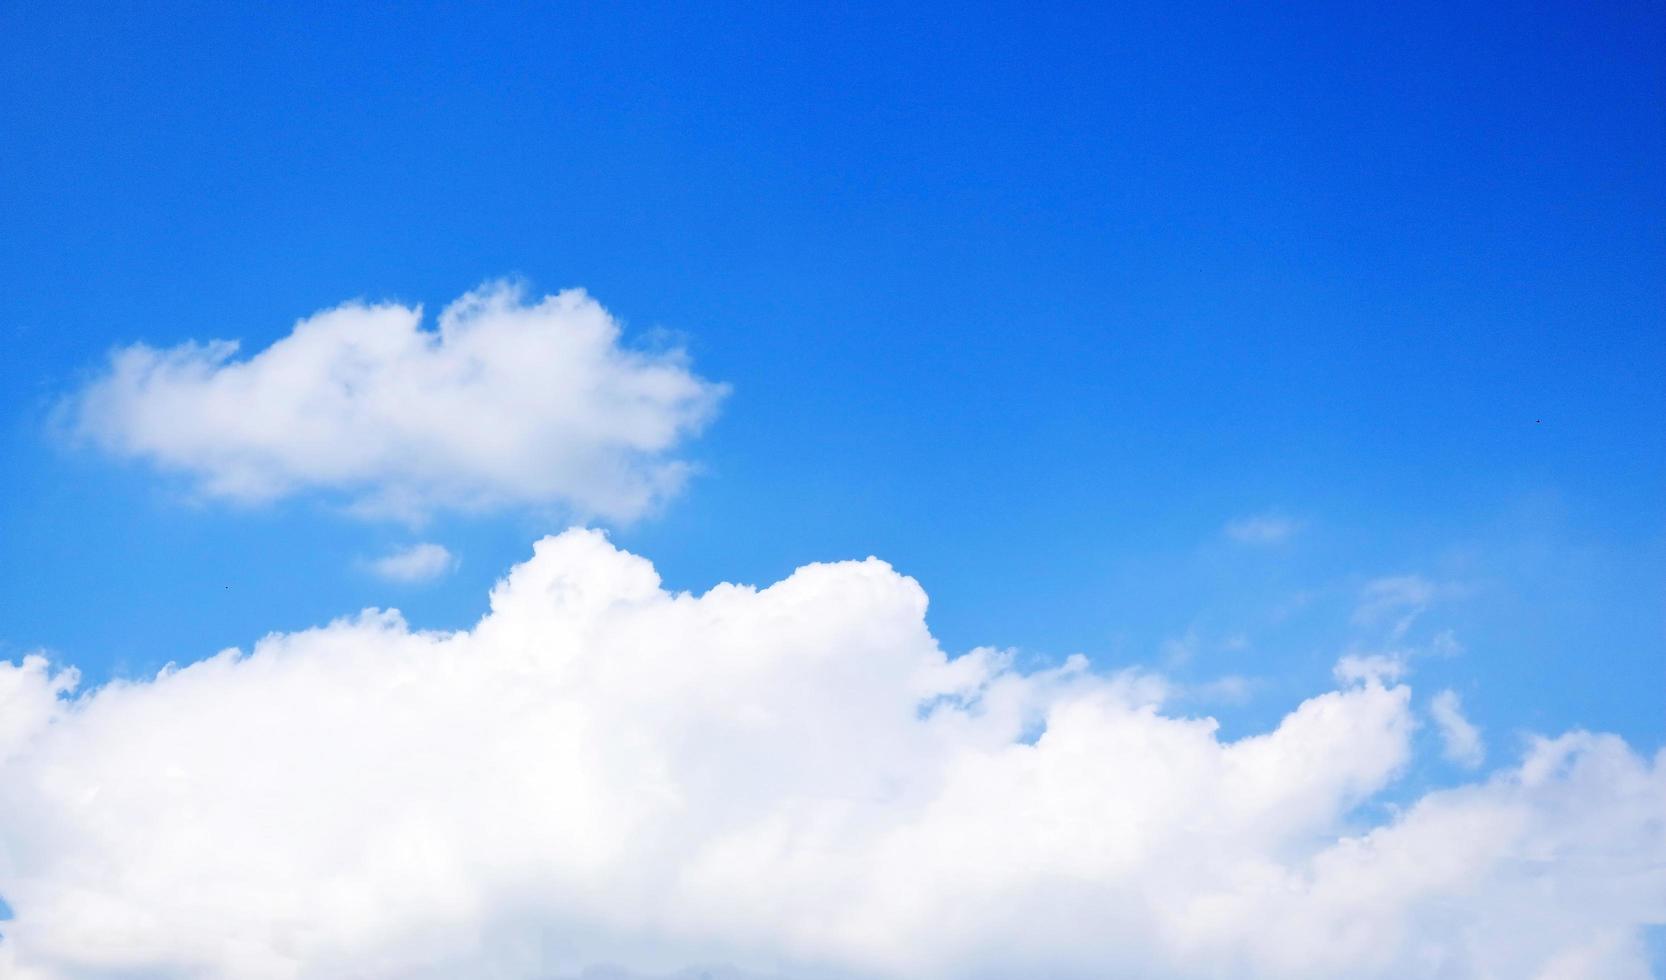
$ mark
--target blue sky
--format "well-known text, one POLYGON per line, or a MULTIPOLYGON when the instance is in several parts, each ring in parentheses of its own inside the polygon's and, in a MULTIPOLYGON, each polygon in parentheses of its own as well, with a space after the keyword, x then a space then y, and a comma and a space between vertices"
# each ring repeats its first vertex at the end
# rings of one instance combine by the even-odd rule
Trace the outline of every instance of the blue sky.
MULTIPOLYGON (((1179 715, 1214 715, 1229 738, 1272 728, 1349 656, 1403 659, 1420 713, 1439 690, 1456 692, 1491 761, 1513 758, 1526 732, 1613 731, 1646 757, 1666 743, 1666 19, 1657 4, 1286 6, 1274 11, 1198 4, 886 6, 817 11, 800 5, 559 7, 550 5, 149 6, 67 3, 0 7, 0 524, 0 661, 42 651, 96 687, 373 607, 397 607, 417 629, 464 629, 485 615, 487 592, 540 538, 582 518, 566 497, 366 517, 344 491, 304 487, 256 502, 206 495, 191 473, 124 458, 72 437, 75 398, 104 377, 112 350, 235 338, 249 357, 289 335, 299 319, 353 300, 422 305, 430 317, 483 282, 521 281, 529 299, 581 286, 624 326, 623 346, 728 387, 667 451, 693 470, 657 507, 597 519, 621 549, 650 558, 672 590, 779 581, 807 563, 880 556, 926 589, 931 631, 950 654, 994 645, 1036 670, 1080 653, 1105 673, 1136 665, 1172 678, 1179 715), (416 582, 376 574, 376 559, 425 541, 450 552, 416 582)), ((1473 778, 1425 723, 1411 781, 1379 802, 1473 778)))
POLYGON ((669 330, 704 376, 734 385, 718 419, 688 453, 702 471, 661 513, 615 529, 616 540, 654 558, 673 586, 772 580, 805 561, 879 554, 927 585, 946 646, 1013 645, 1047 659, 1079 651, 1103 663, 1158 662, 1164 642, 1192 633, 1202 648, 1185 670, 1304 687, 1349 643, 1348 615, 1365 581, 1409 573, 1466 587, 1419 625, 1452 630, 1467 652, 1419 669, 1468 693, 1472 712, 1493 729, 1590 725, 1658 745, 1666 636, 1666 321, 1661 16, 1645 4, 1528 11, 1429 4, 1344 13, 1324 4, 1269 13, 1209 7, 874 9, 838 15, 757 7, 586 12, 578 9, 128 10, 59 4, 4 12, 0 162, 0 370, 12 395, 4 424, 0 636, 12 655, 41 646, 96 677, 145 672, 368 605, 397 605, 420 625, 461 626, 480 614, 483 591, 559 514, 446 517, 420 531, 357 522, 308 497, 250 510, 190 504, 179 483, 62 446, 45 424, 51 407, 119 345, 230 337, 255 351, 311 312, 357 297, 442 304, 486 279, 514 274, 542 291, 583 285, 640 337, 669 330), (456 575, 421 587, 390 587, 353 562, 414 539, 441 541, 462 559, 456 575), (1234 546, 1222 527, 1267 512, 1298 523, 1277 547, 1234 546), (1273 623, 1295 595, 1313 601, 1273 623))

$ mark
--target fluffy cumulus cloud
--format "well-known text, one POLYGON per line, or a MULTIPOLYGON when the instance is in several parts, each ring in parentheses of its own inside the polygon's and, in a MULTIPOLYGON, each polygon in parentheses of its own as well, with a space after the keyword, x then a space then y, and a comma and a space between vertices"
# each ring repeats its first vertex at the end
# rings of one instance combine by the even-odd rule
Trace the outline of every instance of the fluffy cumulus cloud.
POLYGON ((0 892, 16 916, 0 925, 0 972, 10 976, 575 976, 600 964, 655 977, 695 964, 732 964, 738 975, 794 977, 1646 977, 1639 927, 1666 919, 1666 769, 1612 737, 1577 732, 1538 740, 1490 777, 1391 809, 1370 804, 1407 764, 1416 717, 1409 687, 1386 671, 1354 671, 1259 735, 1224 741, 1212 721, 1165 708, 1166 684, 1146 673, 1097 674, 1079 660, 1025 673, 991 649, 948 658, 927 630, 922 589, 878 560, 807 566, 767 589, 722 584, 701 595, 666 593, 652 567, 586 531, 546 539, 492 591, 489 614, 466 632, 416 632, 395 613, 374 612, 75 696, 74 677, 37 658, 0 666, 0 892))
POLYGON ((517 285, 499 282, 465 295, 440 313, 437 329, 424 329, 421 307, 348 303, 301 320, 289 335, 245 359, 231 340, 158 349, 140 344, 115 351, 105 372, 65 404, 63 414, 72 432, 110 452, 188 475, 208 497, 261 502, 308 488, 344 495, 364 512, 415 519, 438 507, 538 506, 617 520, 638 515, 681 486, 689 467, 673 451, 711 418, 725 388, 694 376, 680 351, 650 353, 622 347, 618 322, 580 289, 529 301, 517 285))

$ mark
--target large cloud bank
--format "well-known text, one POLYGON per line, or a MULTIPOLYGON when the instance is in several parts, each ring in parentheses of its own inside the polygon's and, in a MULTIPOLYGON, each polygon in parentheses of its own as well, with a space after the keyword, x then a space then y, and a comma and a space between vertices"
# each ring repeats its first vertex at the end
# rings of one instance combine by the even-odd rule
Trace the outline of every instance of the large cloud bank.
POLYGON ((1430 794, 1385 818, 1370 802, 1407 763, 1415 719, 1409 687, 1368 671, 1295 707, 1272 732, 1224 742, 1210 720, 1165 713, 1160 678, 1095 674, 1080 662, 1024 674, 987 649, 949 660, 926 630, 922 589, 878 560, 806 567, 765 590, 723 584, 700 596, 664 592, 652 567, 589 531, 548 538, 492 592, 490 612, 469 632, 412 632, 397 614, 375 612, 74 697, 74 677, 36 658, 0 666, 0 891, 16 917, 0 924, 0 972, 12 976, 562 976, 601 962, 648 974, 705 962, 787 977, 1647 977, 1640 927, 1666 918, 1666 769, 1610 736, 1576 733, 1530 742, 1520 758, 1479 783, 1430 794))
POLYGON ((207 496, 259 502, 308 488, 345 494, 368 512, 418 518, 436 507, 551 506, 584 515, 621 519, 636 516, 679 488, 688 466, 669 454, 710 419, 725 389, 692 375, 681 352, 646 353, 621 347, 618 322, 580 289, 529 302, 514 284, 496 282, 464 296, 441 312, 437 330, 424 330, 419 306, 346 304, 301 320, 289 335, 243 360, 234 341, 194 343, 163 350, 137 344, 114 352, 107 371, 64 406, 71 430, 108 451, 189 475, 207 496))

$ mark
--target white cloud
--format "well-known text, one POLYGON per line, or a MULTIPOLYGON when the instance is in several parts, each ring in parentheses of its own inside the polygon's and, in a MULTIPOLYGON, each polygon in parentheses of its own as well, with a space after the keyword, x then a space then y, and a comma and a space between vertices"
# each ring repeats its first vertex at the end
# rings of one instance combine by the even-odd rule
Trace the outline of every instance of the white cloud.
POLYGON ((1266 546, 1280 544, 1288 540, 1299 528, 1299 524, 1293 519, 1275 513, 1247 516, 1230 522, 1224 528, 1225 535, 1230 539, 1241 544, 1266 546))
POLYGON ((1463 715, 1460 695, 1449 689, 1439 692, 1430 702, 1430 712, 1440 733, 1446 758, 1458 765, 1472 769, 1480 766, 1486 756, 1479 730, 1463 715))
POLYGON ((0 669, 0 891, 16 918, 0 925, 0 972, 8 976, 570 976, 597 962, 652 976, 703 962, 785 977, 1163 977, 1646 976, 1637 925, 1666 920, 1665 768, 1611 737, 1579 733, 1533 742, 1520 764, 1473 784, 1427 795, 1384 824, 1366 821, 1361 808, 1407 764, 1413 726, 1409 689, 1372 673, 1296 705, 1273 731, 1223 742, 1213 721, 1165 712, 1166 683, 1147 674, 1094 674, 1081 659, 1026 675, 993 650, 946 659, 925 626, 925 593, 879 560, 808 566, 766 590, 723 584, 700 596, 664 593, 651 566, 585 531, 547 539, 492 592, 490 613, 464 633, 412 632, 396 614, 374 612, 68 699, 69 679, 37 658, 0 669))
POLYGON ((114 352, 108 370, 63 406, 72 431, 110 452, 187 474, 207 496, 239 501, 262 501, 313 488, 343 495, 366 513, 416 519, 437 508, 551 507, 618 520, 637 516, 680 487, 689 469, 672 451, 711 418, 725 389, 694 376, 681 352, 648 353, 622 348, 618 322, 580 289, 527 302, 518 286, 500 281, 465 295, 441 312, 437 330, 424 330, 420 307, 350 303, 302 319, 288 336, 246 359, 238 359, 236 342, 191 343, 163 350, 137 344, 114 352))
POLYGON ((1355 613, 1356 621, 1371 622, 1384 616, 1410 609, 1416 610, 1426 608, 1435 597, 1437 590, 1435 583, 1420 575, 1409 574, 1381 577, 1367 582, 1361 589, 1360 600, 1355 613))
MULTIPOLYGON (((1375 578, 1362 587, 1352 618, 1356 624, 1368 626, 1388 625, 1389 635, 1396 640, 1403 637, 1420 616, 1439 600, 1452 598, 1463 593, 1463 587, 1454 583, 1438 583, 1416 573, 1375 578)), ((1453 643, 1449 630, 1437 643, 1453 643)))
POLYGON ((451 570, 455 565, 455 558, 449 550, 440 544, 424 542, 411 545, 378 558, 370 563, 370 570, 382 578, 398 582, 413 583, 431 580, 451 570))
POLYGON ((1333 668, 1333 674, 1340 683, 1347 684, 1366 682, 1393 683, 1404 677, 1408 670, 1404 655, 1395 653, 1383 654, 1353 653, 1342 656, 1333 668))
POLYGON ((1465 651, 1465 647, 1456 637, 1451 629, 1439 631, 1427 644, 1427 652, 1432 655, 1442 657, 1453 657, 1461 655, 1465 651))

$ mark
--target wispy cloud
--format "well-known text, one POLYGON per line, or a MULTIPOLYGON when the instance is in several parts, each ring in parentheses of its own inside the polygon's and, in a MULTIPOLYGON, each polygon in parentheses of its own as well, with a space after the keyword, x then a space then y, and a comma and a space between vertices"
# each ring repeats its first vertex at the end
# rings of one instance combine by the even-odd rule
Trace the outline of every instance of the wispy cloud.
POLYGON ((1249 649, 1250 643, 1248 636, 1242 633, 1232 633, 1206 639, 1195 626, 1186 629, 1183 633, 1162 639, 1158 649, 1159 662, 1165 670, 1173 670, 1188 666, 1202 654, 1239 653, 1249 649))
POLYGON ((1168 638, 1162 641, 1160 648, 1161 661, 1165 668, 1174 669, 1190 663, 1196 655, 1201 641, 1195 630, 1189 628, 1184 634, 1168 638))
POLYGON ((1300 523, 1291 518, 1273 512, 1240 518, 1227 523, 1224 529, 1225 536, 1235 542, 1246 545, 1267 546, 1282 544, 1291 538, 1300 528, 1300 523))
POLYGON ((185 474, 209 497, 255 503, 311 489, 345 496, 359 513, 417 520, 437 508, 550 507, 613 519, 635 518, 678 489, 690 469, 673 455, 681 442, 709 422, 726 389, 693 375, 680 351, 649 353, 623 348, 618 323, 581 289, 529 301, 514 283, 492 283, 462 297, 441 312, 437 330, 423 329, 420 307, 351 303, 313 315, 266 349, 239 360, 237 342, 217 341, 158 350, 141 344, 115 351, 106 372, 61 407, 72 432, 112 453, 185 474))
POLYGON ((1454 657, 1465 653, 1465 646, 1456 637, 1452 630, 1446 629, 1435 634, 1424 647, 1424 651, 1431 655, 1439 657, 1454 657))
POLYGON ((1258 687, 1262 686, 1262 682, 1238 674, 1228 674, 1202 683, 1189 686, 1184 691, 1190 698, 1199 702, 1221 704, 1243 704, 1248 702, 1258 687))
POLYGON ((439 577, 455 567, 455 558, 449 550, 440 544, 424 542, 396 550, 369 563, 372 572, 382 578, 397 582, 412 583, 427 581, 439 577))
POLYGON ((1484 760, 1485 751, 1479 730, 1463 714, 1460 696, 1454 691, 1447 689, 1436 694, 1429 705, 1430 715, 1435 721, 1443 743, 1443 750, 1447 759, 1462 767, 1471 769, 1478 768, 1484 760))
POLYGON ((1352 617, 1355 625, 1370 626, 1388 625, 1390 638, 1398 639, 1406 634, 1419 617, 1438 601, 1462 595, 1463 589, 1454 583, 1438 583, 1420 574, 1403 574, 1377 578, 1367 582, 1360 590, 1352 617))

